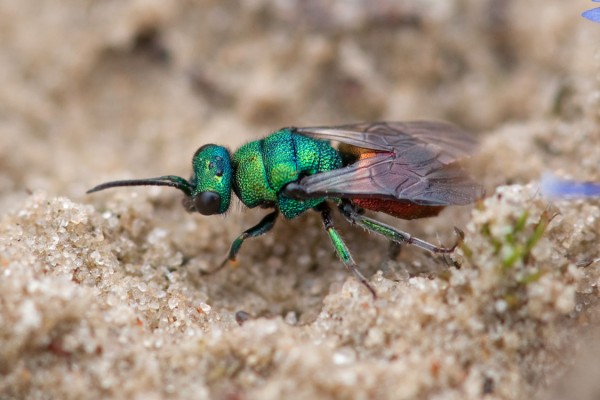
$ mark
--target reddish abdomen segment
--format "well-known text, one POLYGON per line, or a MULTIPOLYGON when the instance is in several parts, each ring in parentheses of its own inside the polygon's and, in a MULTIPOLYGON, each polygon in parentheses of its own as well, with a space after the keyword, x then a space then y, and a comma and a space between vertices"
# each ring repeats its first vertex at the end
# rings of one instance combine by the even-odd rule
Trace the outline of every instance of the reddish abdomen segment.
MULTIPOLYGON (((362 198, 357 198, 350 200, 354 205, 366 209, 378 212, 382 212, 393 216, 397 218, 409 220, 435 216, 437 216, 445 206, 433 206, 419 205, 409 201, 393 199, 362 198)), ((358 157, 358 164, 363 160, 379 155, 383 153, 348 145, 345 151, 358 157)))
POLYGON ((409 220, 414 219, 437 216, 445 206, 432 206, 420 205, 407 201, 392 199, 388 200, 384 199, 369 198, 357 199, 356 198, 351 200, 352 204, 362 208, 378 212, 382 212, 393 216, 397 218, 409 220))

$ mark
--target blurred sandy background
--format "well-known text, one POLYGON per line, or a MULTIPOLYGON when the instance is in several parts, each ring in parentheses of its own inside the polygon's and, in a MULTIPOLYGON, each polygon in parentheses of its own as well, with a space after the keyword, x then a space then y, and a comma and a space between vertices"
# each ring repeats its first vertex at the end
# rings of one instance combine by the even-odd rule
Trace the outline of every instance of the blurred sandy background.
POLYGON ((595 3, 562 0, 332 1, 253 0, 244 2, 131 0, 71 1, 0 0, 0 377, 0 398, 369 398, 546 398, 560 388, 593 396, 598 376, 572 373, 590 363, 577 352, 595 341, 596 263, 600 212, 597 201, 562 202, 535 251, 506 268, 506 252, 532 237, 550 206, 540 197, 535 183, 544 169, 579 179, 600 179, 599 44, 600 26, 579 16, 595 3), (490 199, 470 214, 468 209, 449 210, 437 219, 410 222, 382 219, 431 242, 451 243, 453 225, 466 229, 469 250, 457 255, 461 270, 413 249, 405 249, 398 260, 387 260, 387 243, 339 221, 344 238, 382 297, 375 303, 337 261, 315 214, 278 223, 273 234, 244 244, 239 266, 205 278, 198 273, 219 264, 234 237, 260 219, 264 212, 234 207, 226 218, 189 215, 181 208, 179 194, 164 188, 123 189, 86 196, 84 191, 103 181, 170 174, 189 176, 191 155, 202 143, 220 143, 232 149, 284 126, 328 125, 378 119, 443 119, 465 127, 482 139, 481 153, 472 161, 474 174, 486 185, 490 199), (252 319, 239 327, 234 314, 243 309, 252 319), (526 229, 514 229, 524 217, 526 229))

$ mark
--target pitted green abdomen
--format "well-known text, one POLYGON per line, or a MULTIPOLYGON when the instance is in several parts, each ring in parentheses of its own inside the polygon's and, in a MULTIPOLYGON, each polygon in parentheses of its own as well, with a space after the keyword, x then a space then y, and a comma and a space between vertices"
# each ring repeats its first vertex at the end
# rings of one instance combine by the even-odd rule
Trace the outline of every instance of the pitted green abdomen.
POLYGON ((233 165, 235 171, 233 189, 244 204, 250 208, 262 205, 276 204, 286 218, 292 218, 324 201, 324 199, 311 199, 306 201, 291 199, 283 195, 281 191, 286 184, 296 181, 303 176, 333 170, 342 166, 341 158, 336 150, 332 148, 328 142, 310 138, 297 134, 286 128, 276 132, 259 141, 251 142, 241 147, 233 156, 233 165))

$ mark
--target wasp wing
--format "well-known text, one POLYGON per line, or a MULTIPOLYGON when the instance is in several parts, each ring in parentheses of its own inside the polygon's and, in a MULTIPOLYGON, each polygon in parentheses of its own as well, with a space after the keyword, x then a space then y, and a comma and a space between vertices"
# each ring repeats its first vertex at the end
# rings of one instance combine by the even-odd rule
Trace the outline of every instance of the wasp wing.
POLYGON ((296 128, 298 133, 311 137, 348 144, 363 149, 373 150, 352 164, 339 169, 305 177, 293 186, 293 196, 298 198, 327 197, 360 198, 384 198, 406 200, 416 204, 437 206, 469 204, 482 196, 483 192, 481 186, 474 182, 457 163, 471 154, 476 149, 476 141, 466 132, 451 124, 440 122, 415 121, 413 122, 381 122, 330 127, 296 128))
POLYGON ((367 149, 379 151, 395 152, 400 155, 406 152, 410 152, 414 147, 427 148, 432 154, 436 154, 439 161, 446 164, 456 161, 470 155, 475 150, 477 143, 473 137, 455 125, 443 122, 423 121, 413 121, 409 122, 385 122, 363 123, 330 127, 318 127, 296 128, 297 132, 307 136, 332 141, 336 141, 367 149))

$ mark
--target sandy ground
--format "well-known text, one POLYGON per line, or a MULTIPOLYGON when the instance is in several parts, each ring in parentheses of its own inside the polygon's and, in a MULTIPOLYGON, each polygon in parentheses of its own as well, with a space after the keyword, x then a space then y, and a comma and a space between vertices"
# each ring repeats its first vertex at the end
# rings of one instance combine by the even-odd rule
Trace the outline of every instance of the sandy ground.
POLYGON ((600 180, 599 26, 579 16, 594 3, 553 0, 352 1, 185 1, 135 0, 73 1, 0 0, 0 383, 1 399, 164 398, 277 399, 281 398, 434 399, 596 398, 599 391, 598 304, 600 201, 589 200, 549 202, 540 196, 538 181, 543 170, 582 180, 600 180), (336 220, 348 245, 380 297, 376 300, 337 261, 316 213, 279 223, 271 234, 244 244, 238 265, 205 277, 200 273, 220 264, 232 239, 263 216, 262 210, 243 210, 238 202, 225 217, 205 217, 184 212, 178 192, 164 188, 125 188, 86 196, 84 191, 103 181, 170 174, 189 176, 191 155, 200 145, 214 142, 233 148, 284 126, 330 125, 368 120, 410 120, 423 118, 449 120, 475 133, 482 147, 469 166, 486 188, 488 197, 472 208, 450 208, 437 218, 407 222, 380 215, 380 219, 434 243, 452 244, 454 225, 466 231, 465 244, 450 258, 440 258, 406 247, 397 259, 389 259, 387 242, 336 220))

